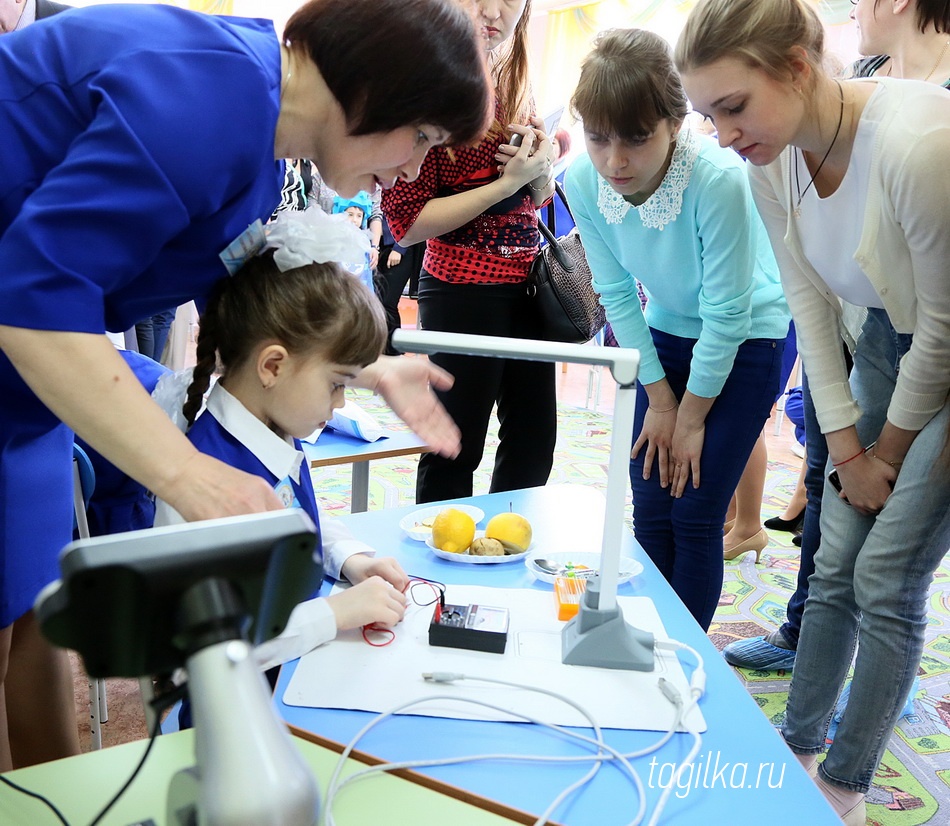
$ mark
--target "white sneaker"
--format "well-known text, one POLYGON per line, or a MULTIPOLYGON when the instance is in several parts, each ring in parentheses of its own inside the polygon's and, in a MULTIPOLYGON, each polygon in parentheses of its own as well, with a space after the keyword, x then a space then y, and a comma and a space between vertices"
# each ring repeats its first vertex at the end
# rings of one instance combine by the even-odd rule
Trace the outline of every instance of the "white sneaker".
POLYGON ((790 451, 796 456, 800 458, 804 459, 805 455, 805 450, 804 446, 799 443, 797 439, 792 441, 789 447, 790 451))

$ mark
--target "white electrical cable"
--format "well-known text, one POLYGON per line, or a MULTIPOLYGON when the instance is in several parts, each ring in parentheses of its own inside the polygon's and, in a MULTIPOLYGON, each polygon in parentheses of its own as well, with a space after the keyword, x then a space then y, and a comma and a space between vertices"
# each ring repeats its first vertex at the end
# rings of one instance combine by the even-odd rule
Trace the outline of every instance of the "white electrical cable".
MULTIPOLYGON (((507 760, 560 763, 595 761, 595 765, 587 775, 567 789, 567 793, 586 784, 606 760, 617 760, 626 767, 633 778, 642 802, 637 817, 629 826, 635 826, 641 821, 645 812, 645 806, 642 782, 636 772, 619 752, 600 740, 587 737, 532 717, 482 701, 451 695, 436 695, 410 701, 381 714, 369 722, 344 749, 330 782, 326 795, 324 821, 327 826, 332 826, 334 822, 331 808, 334 797, 348 784, 380 771, 408 768, 430 767, 489 760, 507 760), (515 755, 507 753, 462 756, 450 758, 406 761, 375 766, 356 772, 340 782, 339 777, 345 760, 356 744, 371 728, 398 711, 433 700, 449 700, 477 705, 510 715, 552 730, 569 738, 598 747, 598 755, 561 756, 539 755, 515 755), (600 754, 601 750, 606 751, 608 755, 600 754)), ((549 814, 566 796, 563 791, 542 817, 537 820, 535 826, 540 826, 547 821, 549 814)), ((599 726, 588 713, 568 698, 560 698, 574 706, 592 723, 592 727, 600 733, 599 726)), ((542 689, 511 684, 515 686, 557 695, 542 689)), ((457 679, 483 679, 459 674, 453 676, 457 679)))
MULTIPOLYGON (((582 735, 525 715, 514 713, 507 709, 482 701, 450 695, 439 695, 408 702, 373 719, 360 731, 343 752, 329 784, 325 804, 325 826, 331 826, 334 822, 331 809, 333 799, 345 785, 380 771, 387 771, 405 768, 420 768, 488 760, 510 760, 544 762, 579 762, 593 760, 597 763, 588 774, 562 792, 535 823, 535 826, 545 823, 555 809, 571 792, 587 783, 606 759, 619 761, 631 776, 637 789, 640 804, 637 815, 629 826, 637 826, 642 820, 645 813, 645 795, 640 777, 623 755, 602 741, 582 735), (463 756, 451 758, 407 761, 370 767, 353 774, 340 783, 339 775, 346 758, 359 740, 373 727, 396 712, 420 703, 443 699, 469 703, 516 716, 564 735, 571 739, 595 746, 608 752, 609 757, 583 755, 556 757, 548 755, 514 755, 507 753, 463 756)), ((560 698, 577 708, 592 723, 592 727, 600 734, 600 729, 595 720, 581 707, 568 698, 560 698)), ((556 693, 527 686, 525 688, 559 697, 556 693)), ((465 675, 458 674, 449 676, 459 679, 466 679, 465 675)), ((467 677, 467 679, 482 679, 477 677, 467 677)), ((513 683, 508 684, 521 687, 513 683)))
POLYGON ((678 709, 678 715, 693 738, 693 745, 668 784, 664 789, 647 826, 656 826, 672 792, 674 785, 678 785, 683 772, 692 765, 701 747, 702 739, 700 733, 688 721, 688 716, 705 692, 705 677, 704 662, 700 654, 690 646, 675 640, 655 640, 655 648, 676 652, 682 650, 689 651, 697 661, 697 666, 690 680, 690 699, 688 703, 684 703, 683 699, 676 688, 661 678, 660 689, 664 694, 678 709))
POLYGON ((382 771, 452 765, 460 763, 493 760, 505 760, 562 763, 593 761, 594 765, 585 775, 562 791, 535 822, 534 826, 543 826, 552 814, 570 795, 590 782, 605 762, 617 762, 633 781, 639 800, 637 815, 627 826, 639 826, 645 814, 646 798, 641 778, 629 761, 656 751, 668 742, 682 723, 693 738, 693 745, 669 784, 663 791, 648 825, 656 826, 675 784, 695 759, 702 742, 700 733, 686 720, 705 692, 705 675, 703 658, 694 648, 674 640, 655 640, 655 649, 672 652, 689 651, 696 660, 697 665, 690 680, 690 701, 685 703, 677 688, 662 677, 657 685, 676 710, 671 726, 657 742, 641 750, 622 754, 604 742, 601 727, 588 711, 570 698, 547 689, 512 682, 457 673, 438 672, 423 674, 424 679, 434 682, 451 682, 468 679, 504 685, 545 694, 572 706, 588 720, 597 737, 592 738, 553 724, 479 700, 449 695, 436 695, 409 701, 379 714, 360 729, 341 754, 327 788, 322 820, 326 826, 334 826, 332 807, 334 798, 346 785, 382 771), (358 742, 374 727, 396 713, 433 700, 456 701, 480 706, 530 722, 585 745, 597 747, 595 755, 562 756, 497 754, 486 754, 380 764, 353 773, 341 782, 340 777, 346 761, 358 742))

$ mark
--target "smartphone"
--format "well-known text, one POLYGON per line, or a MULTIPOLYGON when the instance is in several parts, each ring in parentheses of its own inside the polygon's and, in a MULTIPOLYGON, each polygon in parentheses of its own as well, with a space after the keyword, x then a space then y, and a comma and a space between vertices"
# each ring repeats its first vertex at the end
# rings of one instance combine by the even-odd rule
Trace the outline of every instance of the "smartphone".
POLYGON ((833 469, 828 475, 828 480, 832 487, 840 494, 842 490, 842 485, 839 474, 837 469, 833 469))
MULTIPOLYGON (((549 114, 544 119, 544 132, 550 139, 556 131, 558 127, 565 108, 561 106, 549 114)), ((523 136, 517 132, 511 135, 508 143, 513 146, 517 147, 521 145, 523 136)))

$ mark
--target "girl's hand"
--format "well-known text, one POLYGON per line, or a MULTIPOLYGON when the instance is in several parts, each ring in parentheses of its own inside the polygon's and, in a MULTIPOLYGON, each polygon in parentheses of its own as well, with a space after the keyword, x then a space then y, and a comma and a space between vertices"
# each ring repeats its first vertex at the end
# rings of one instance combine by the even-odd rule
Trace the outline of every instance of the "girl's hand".
POLYGON ((389 253, 387 261, 387 267, 391 269, 399 265, 402 259, 402 256, 400 252, 394 249, 389 253))
POLYGON ((874 457, 870 453, 866 453, 842 465, 837 469, 842 488, 839 497, 847 500, 850 505, 863 515, 876 515, 882 510, 892 492, 898 473, 897 469, 874 457))
POLYGON ((401 621, 405 613, 407 600, 402 593, 380 577, 374 576, 326 598, 333 611, 338 631, 347 630, 374 623, 391 628, 401 621))
POLYGON ((360 553, 352 555, 346 560, 341 568, 341 573, 347 580, 355 585, 374 576, 380 577, 401 592, 405 591, 409 583, 409 578, 399 563, 393 557, 375 557, 360 553))
POLYGON ((672 441, 672 455, 673 467, 672 472, 671 495, 676 498, 681 497, 690 475, 692 475, 694 489, 700 487, 700 460, 704 442, 705 428, 703 424, 695 426, 686 423, 685 417, 679 417, 672 441))
POLYGON ((658 459, 659 467, 660 486, 665 489, 670 482, 672 474, 671 451, 674 433, 676 429, 678 408, 674 406, 672 409, 660 412, 650 408, 646 412, 642 428, 631 452, 631 458, 635 460, 644 444, 646 448, 643 466, 643 479, 649 479, 652 473, 654 459, 658 459))

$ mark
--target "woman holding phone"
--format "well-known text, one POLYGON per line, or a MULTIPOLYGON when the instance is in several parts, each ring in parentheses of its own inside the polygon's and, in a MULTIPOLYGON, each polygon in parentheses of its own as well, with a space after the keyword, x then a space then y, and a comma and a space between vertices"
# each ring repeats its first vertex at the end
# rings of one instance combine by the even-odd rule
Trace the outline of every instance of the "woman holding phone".
MULTIPOLYGON (((532 107, 528 78, 527 31, 531 0, 475 0, 476 22, 481 28, 495 90, 494 122, 477 146, 434 151, 428 156, 416 181, 403 181, 383 194, 383 209, 396 240, 403 245, 427 242, 419 288, 419 315, 424 329, 534 339, 540 330, 536 313, 524 284, 539 247, 536 209, 553 195, 553 147, 532 107)), ((527 361, 437 354, 430 359, 455 377, 454 385, 438 395, 462 432, 461 452, 454 459, 430 453, 420 459, 417 480, 417 502, 469 496, 473 493, 473 474, 480 463, 493 406, 497 403, 500 436, 490 488, 492 492, 544 485, 552 467, 556 430, 554 364, 527 361)))
POLYGON ((914 679, 922 650, 929 584, 950 543, 950 475, 935 465, 950 421, 950 281, 946 278, 950 251, 950 176, 934 172, 950 165, 950 95, 938 85, 879 77, 841 81, 828 76, 822 66, 824 31, 815 10, 802 0, 707 0, 692 10, 675 54, 693 105, 716 122, 721 142, 749 158, 753 192, 776 253, 818 419, 842 491, 826 484, 822 498, 821 535, 802 623, 782 736, 804 766, 814 770, 837 699, 857 649, 849 701, 826 758, 817 769, 817 785, 846 824, 865 823, 865 796, 914 679), (867 308, 867 317, 856 344, 850 382, 840 342, 841 300, 867 308))

